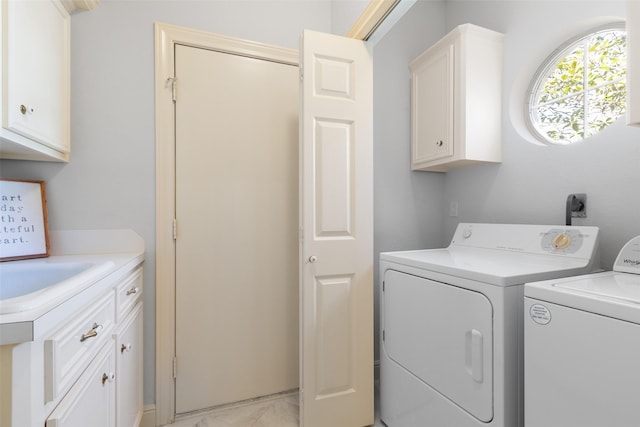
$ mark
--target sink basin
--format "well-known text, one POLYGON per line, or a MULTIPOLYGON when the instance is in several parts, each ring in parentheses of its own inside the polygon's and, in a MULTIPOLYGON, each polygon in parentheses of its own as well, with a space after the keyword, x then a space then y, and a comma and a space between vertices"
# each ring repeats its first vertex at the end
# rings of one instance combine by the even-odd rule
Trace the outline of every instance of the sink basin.
POLYGON ((97 263, 72 261, 41 261, 35 260, 0 263, 0 314, 7 314, 36 308, 48 301, 82 290, 84 286, 101 278, 108 270, 113 263, 109 261, 97 263))

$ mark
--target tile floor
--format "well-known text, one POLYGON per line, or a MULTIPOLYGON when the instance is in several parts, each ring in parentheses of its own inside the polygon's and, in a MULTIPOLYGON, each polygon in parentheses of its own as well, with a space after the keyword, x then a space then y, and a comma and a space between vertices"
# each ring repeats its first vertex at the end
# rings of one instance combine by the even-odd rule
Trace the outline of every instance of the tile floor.
MULTIPOLYGON (((165 427, 299 427, 299 408, 297 391, 262 399, 254 402, 241 404, 217 409, 208 412, 204 412, 177 419, 174 424, 170 424, 165 427)), ((378 393, 376 393, 376 410, 374 427, 386 427, 379 419, 378 406, 378 393)))

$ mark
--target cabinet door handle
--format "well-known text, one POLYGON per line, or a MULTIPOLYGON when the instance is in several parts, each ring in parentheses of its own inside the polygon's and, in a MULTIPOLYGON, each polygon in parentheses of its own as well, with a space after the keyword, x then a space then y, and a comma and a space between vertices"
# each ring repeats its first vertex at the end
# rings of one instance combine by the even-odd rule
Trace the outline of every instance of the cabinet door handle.
POLYGON ((122 344, 120 350, 122 355, 126 350, 127 352, 131 350, 132 346, 129 342, 128 344, 122 344))
POLYGON ((136 294, 138 292, 138 288, 136 287, 134 287, 130 289, 126 292, 126 296, 128 296, 132 294, 136 294))
POLYGON ((97 323, 94 323, 90 331, 82 335, 80 341, 83 342, 90 338, 96 337, 102 328, 102 325, 98 325, 97 323))
POLYGON ((103 372, 102 379, 102 385, 104 386, 107 381, 111 382, 112 381, 115 379, 115 374, 112 372, 108 373, 110 374, 104 373, 103 372))

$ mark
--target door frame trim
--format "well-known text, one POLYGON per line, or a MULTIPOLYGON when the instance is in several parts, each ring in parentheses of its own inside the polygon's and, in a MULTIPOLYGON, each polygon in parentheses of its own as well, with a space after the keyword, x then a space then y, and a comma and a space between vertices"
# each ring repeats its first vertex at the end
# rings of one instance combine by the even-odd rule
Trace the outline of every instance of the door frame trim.
POLYGON ((175 383, 174 379, 175 335, 175 255, 176 257, 174 233, 176 177, 175 164, 175 114, 173 98, 173 88, 175 64, 174 49, 177 44, 298 66, 299 58, 297 50, 279 47, 163 23, 157 22, 154 24, 155 40, 155 111, 156 177, 156 267, 155 271, 156 309, 155 335, 156 341, 156 372, 155 391, 156 409, 155 424, 159 426, 171 423, 175 420, 175 383))

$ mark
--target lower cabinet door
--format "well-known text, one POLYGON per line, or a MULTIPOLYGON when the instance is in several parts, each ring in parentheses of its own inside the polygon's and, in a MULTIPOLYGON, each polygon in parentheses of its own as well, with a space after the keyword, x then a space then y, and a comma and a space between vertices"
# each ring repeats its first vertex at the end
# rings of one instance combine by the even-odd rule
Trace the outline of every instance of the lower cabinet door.
POLYGON ((111 339, 100 351, 84 373, 80 377, 47 419, 45 425, 47 427, 115 427, 115 369, 113 343, 111 339))
POLYGON ((143 410, 143 313, 142 302, 139 302, 120 326, 116 338, 116 372, 117 378, 116 407, 117 427, 137 427, 141 421, 143 410))

